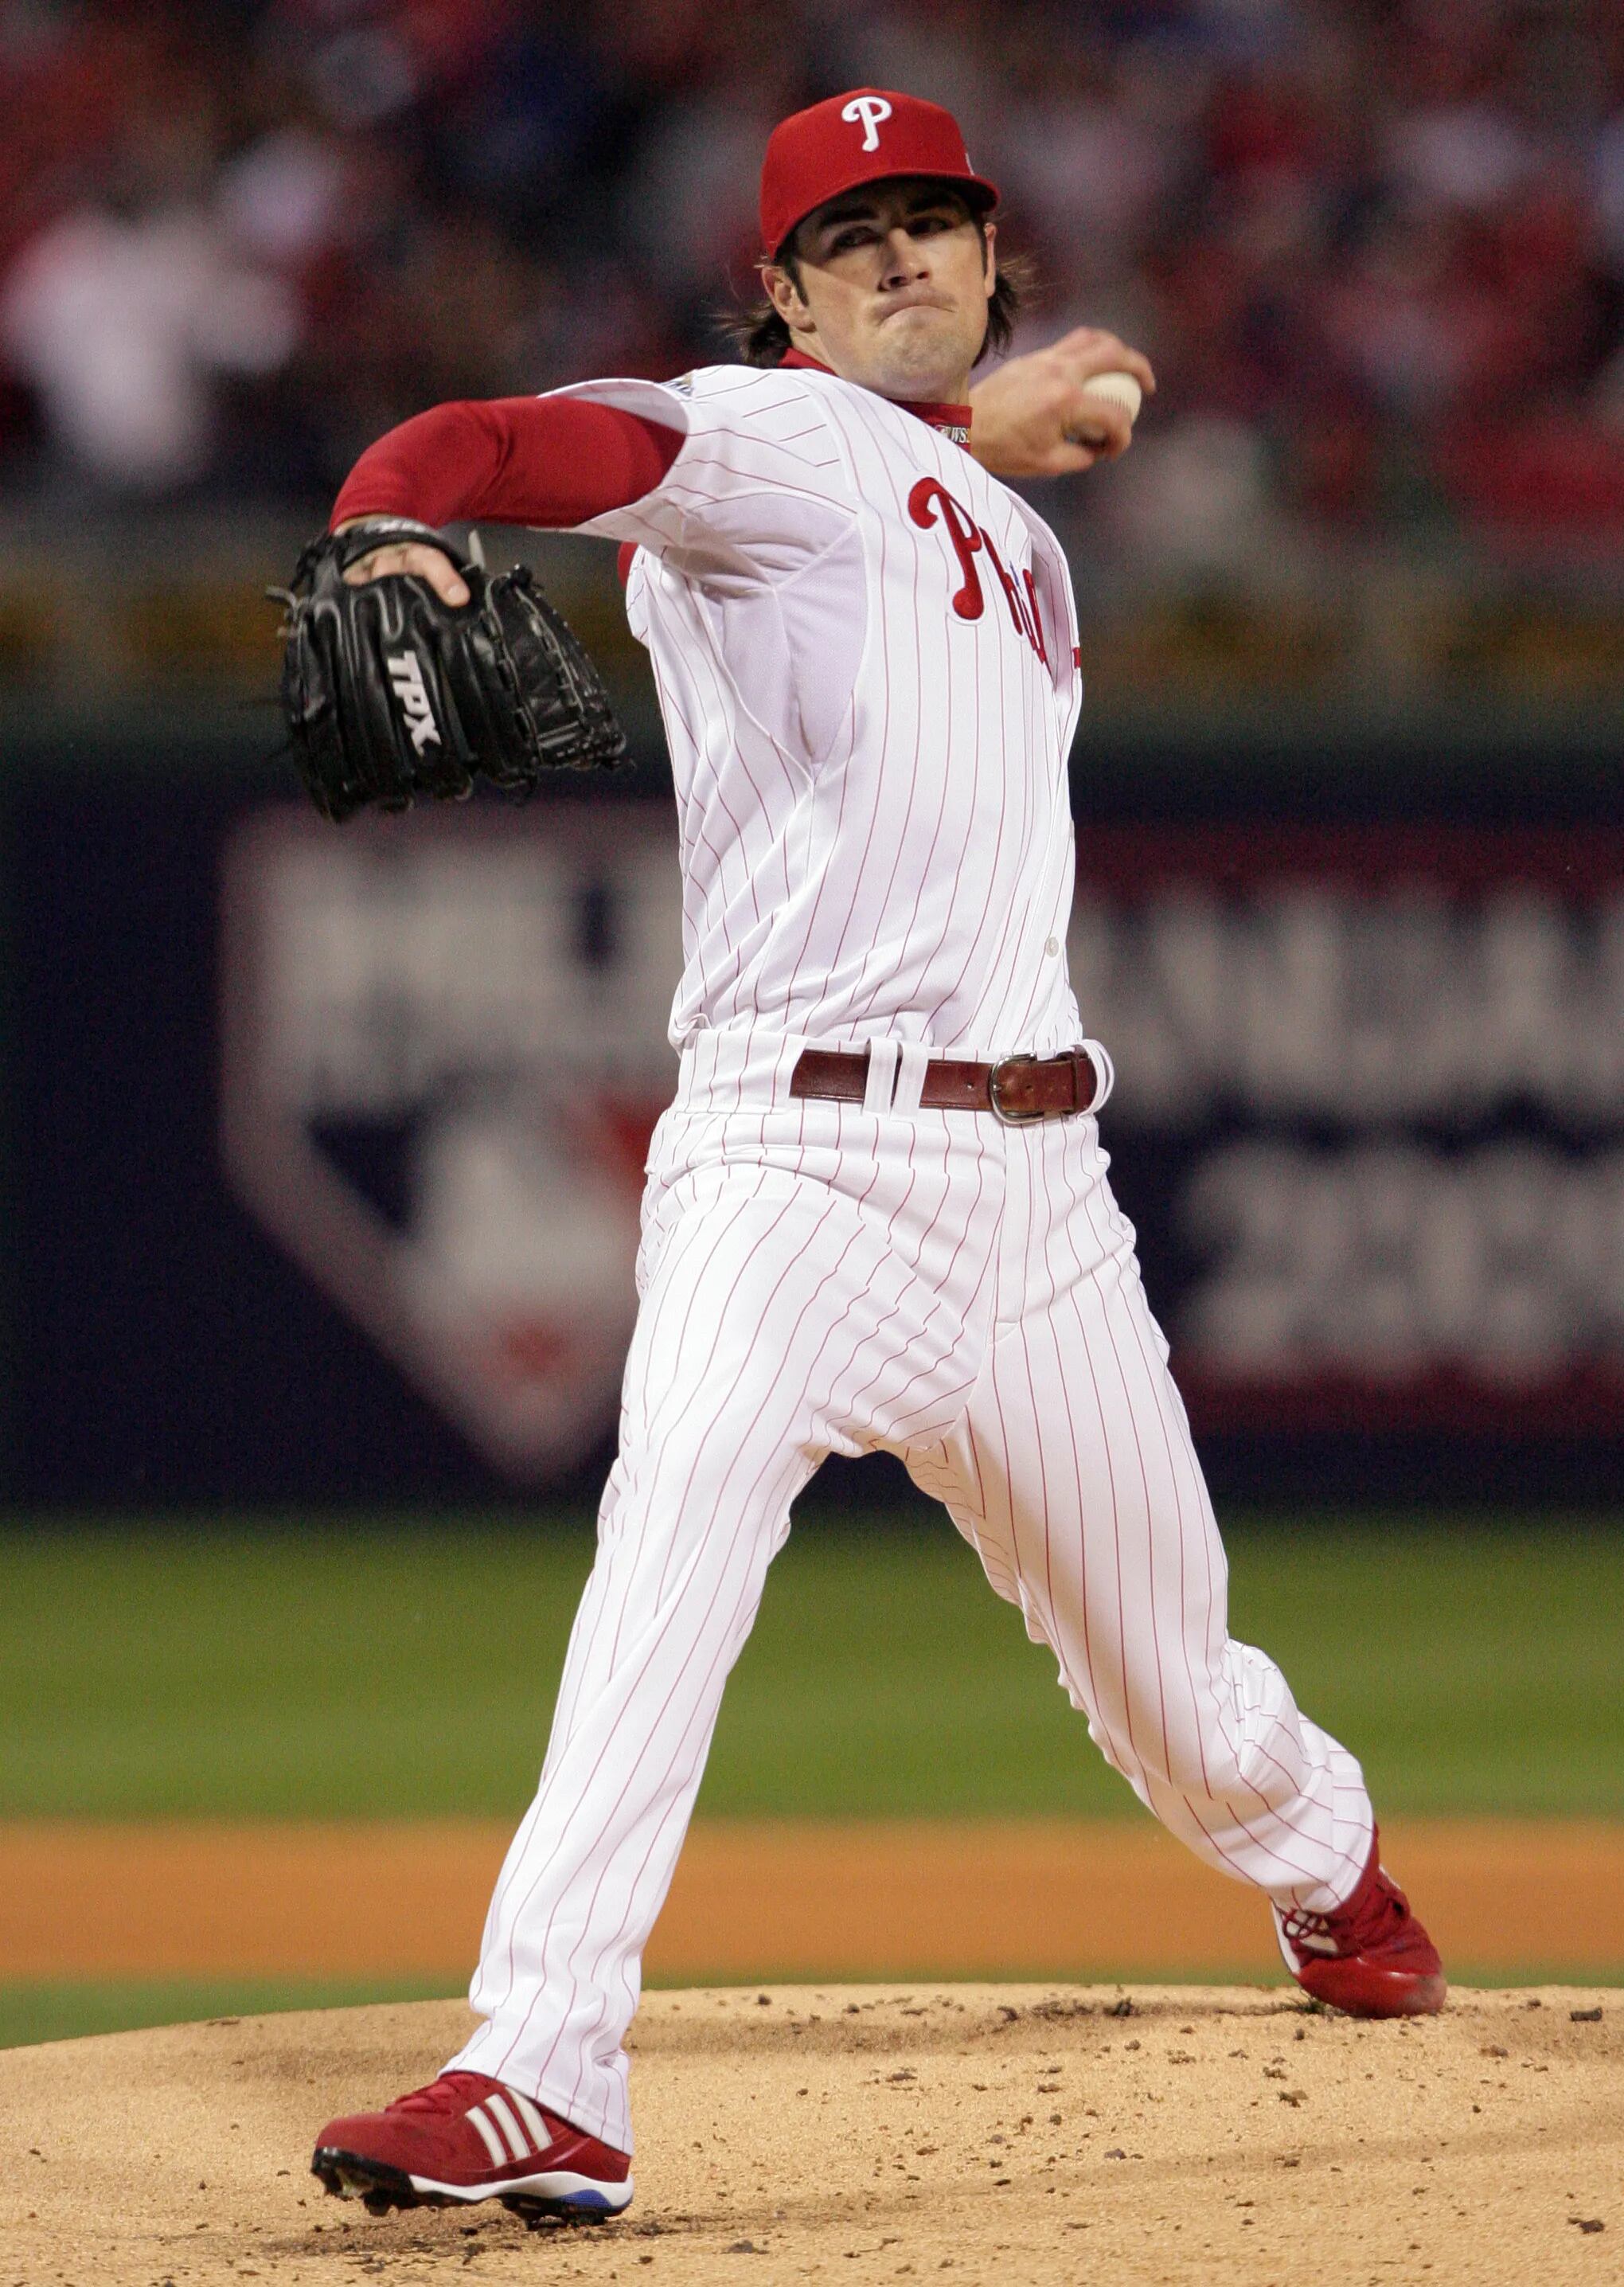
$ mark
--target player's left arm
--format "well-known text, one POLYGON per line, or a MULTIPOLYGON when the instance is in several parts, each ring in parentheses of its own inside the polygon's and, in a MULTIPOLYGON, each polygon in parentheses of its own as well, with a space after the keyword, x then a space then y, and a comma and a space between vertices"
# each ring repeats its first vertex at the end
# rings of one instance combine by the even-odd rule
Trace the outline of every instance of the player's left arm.
POLYGON ((989 472, 1004 479, 1049 477, 1084 471, 1099 461, 1116 458, 1128 449, 1134 419, 1123 407, 1087 390, 1088 381, 1108 373, 1131 374, 1147 395, 1155 392, 1155 379, 1148 360, 1109 331, 1080 327, 1043 349, 1009 360, 973 388, 969 450, 989 472))

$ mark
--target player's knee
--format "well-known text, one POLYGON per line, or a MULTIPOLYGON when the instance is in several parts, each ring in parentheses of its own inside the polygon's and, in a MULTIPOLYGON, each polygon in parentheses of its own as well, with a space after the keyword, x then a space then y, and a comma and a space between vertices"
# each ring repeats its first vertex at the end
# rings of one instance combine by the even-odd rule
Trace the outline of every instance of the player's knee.
POLYGON ((1171 1725, 1156 1729, 1139 1742, 1139 1766, 1155 1787, 1191 1800, 1229 1800, 1242 1786, 1242 1775, 1233 1752, 1220 1735, 1207 1736, 1194 1726, 1171 1725))
POLYGON ((1131 1727, 1121 1710, 1091 1700, 1068 1681, 1067 1688, 1073 1705, 1086 1713, 1090 1737, 1108 1765, 1138 1788, 1141 1782, 1143 1761, 1134 1744, 1131 1727))
POLYGON ((716 1436, 716 1426, 692 1418, 674 1423, 670 1433, 641 1451, 622 1452, 627 1489, 607 1529, 640 1550, 640 1561, 647 1563, 651 1547, 663 1546, 666 1563, 681 1563, 704 1548, 718 1555, 744 1544, 761 1543, 770 1556, 787 1529, 789 1502, 802 1476, 784 1465, 760 1467, 758 1456, 741 1456, 740 1440, 716 1436))

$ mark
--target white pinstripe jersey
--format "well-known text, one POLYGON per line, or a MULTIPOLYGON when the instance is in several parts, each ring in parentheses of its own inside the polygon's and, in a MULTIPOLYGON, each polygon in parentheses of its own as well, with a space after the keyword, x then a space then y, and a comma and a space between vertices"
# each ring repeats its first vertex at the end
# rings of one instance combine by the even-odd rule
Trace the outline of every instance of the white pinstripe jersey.
POLYGON ((1074 601, 1063 553, 1047 525, 956 442, 908 410, 821 370, 710 367, 670 385, 619 379, 573 385, 565 394, 609 403, 686 433, 658 489, 579 528, 639 543, 627 587, 628 616, 652 658, 674 772, 682 830, 685 966, 670 1025, 679 1049, 705 1030, 760 1029, 847 1044, 882 1035, 974 1056, 1061 1049, 1081 1036, 1063 950, 1075 871, 1067 762, 1081 701, 1074 601))

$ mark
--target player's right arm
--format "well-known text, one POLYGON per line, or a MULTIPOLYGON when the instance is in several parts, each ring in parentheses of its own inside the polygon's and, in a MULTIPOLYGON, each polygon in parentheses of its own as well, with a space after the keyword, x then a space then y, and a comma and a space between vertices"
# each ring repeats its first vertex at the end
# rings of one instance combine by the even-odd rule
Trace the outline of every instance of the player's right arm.
MULTIPOLYGON (((436 526, 460 520, 514 523, 540 528, 569 529, 630 504, 658 487, 682 448, 682 432, 618 408, 557 396, 446 403, 410 419, 382 438, 363 454, 340 492, 329 525, 335 532, 375 515, 403 516, 436 526)), ((358 560, 345 575, 352 585, 398 572, 418 574, 452 606, 467 602, 469 591, 449 557, 424 543, 390 543, 358 560)))
POLYGON ((1128 448, 1132 438, 1133 419, 1125 409, 1089 392, 1088 382, 1108 373, 1129 373, 1148 395, 1156 384, 1149 361, 1111 332, 1078 327, 1044 348, 1007 360, 971 390, 970 451, 989 473, 1006 481, 1083 472, 1102 459, 1115 459, 1128 448))

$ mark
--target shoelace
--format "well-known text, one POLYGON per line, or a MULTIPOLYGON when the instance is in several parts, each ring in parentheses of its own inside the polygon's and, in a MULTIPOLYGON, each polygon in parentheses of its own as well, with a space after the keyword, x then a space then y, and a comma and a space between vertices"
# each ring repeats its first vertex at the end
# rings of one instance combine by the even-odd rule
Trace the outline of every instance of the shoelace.
POLYGON ((1384 1879, 1370 1881, 1364 1901, 1353 1899, 1332 1915, 1314 1913, 1304 1909, 1293 1909, 1282 1915, 1281 1925, 1289 1940, 1298 1943, 1309 1938, 1329 1939, 1343 1955, 1356 1954, 1409 1918, 1405 1897, 1384 1879))
POLYGON ((441 2076, 430 2084, 396 2099, 388 2109, 391 2111, 463 2113, 486 2093, 488 2085, 481 2075, 459 2069, 441 2076))

